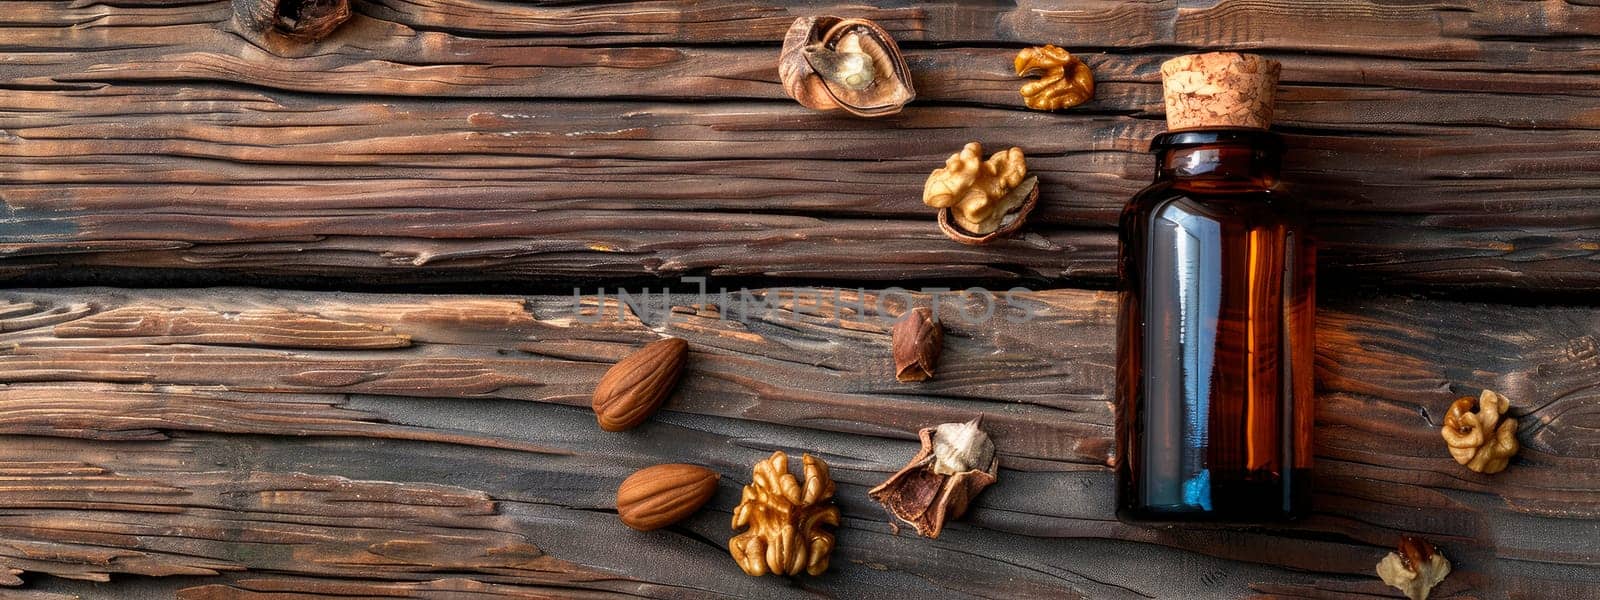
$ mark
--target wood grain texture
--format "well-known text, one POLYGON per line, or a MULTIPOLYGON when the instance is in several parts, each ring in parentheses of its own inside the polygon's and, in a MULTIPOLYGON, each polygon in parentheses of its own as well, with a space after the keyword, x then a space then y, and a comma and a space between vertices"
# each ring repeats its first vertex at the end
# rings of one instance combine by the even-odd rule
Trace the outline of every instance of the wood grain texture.
POLYGON ((1319 318, 1319 400, 1315 514, 1299 524, 1251 529, 1160 529, 1121 524, 1112 515, 1110 411, 1114 306, 1110 294, 1076 291, 1018 292, 1000 299, 988 320, 979 298, 941 298, 948 339, 937 380, 914 386, 893 381, 888 338, 894 315, 933 297, 829 290, 815 296, 759 289, 749 297, 681 296, 634 311, 611 298, 369 295, 229 289, 149 291, 81 289, 0 293, 0 477, 0 565, 19 583, 41 573, 75 578, 203 576, 177 594, 183 599, 256 598, 290 590, 306 597, 529 598, 624 594, 649 597, 919 597, 1100 598, 1383 595, 1371 568, 1402 532, 1437 541, 1456 566, 1440 597, 1591 597, 1600 572, 1592 541, 1600 534, 1600 311, 1389 299, 1335 301, 1319 318), (751 463, 776 449, 817 452, 832 464, 845 517, 832 572, 817 579, 747 578, 727 557, 728 520, 751 463), (997 440, 1002 479, 937 541, 894 530, 865 493, 915 453, 917 428, 979 415, 997 440), (587 407, 589 389, 613 360, 663 334, 686 338, 693 349, 683 383, 661 414, 632 433, 602 434, 587 407), (720 471, 726 484, 709 506, 683 524, 648 534, 625 529, 611 511, 615 486, 636 468, 664 462, 692 462, 720 471), (1437 420, 1455 395, 1496 388, 1512 399, 1524 450, 1502 474, 1484 477, 1455 465, 1438 436, 1437 420), (409 341, 373 347, 374 331, 409 341))
POLYGON ((1116 214, 1153 168, 1144 146, 1162 127, 1158 65, 1173 54, 1210 48, 1261 52, 1285 63, 1277 124, 1291 147, 1285 174, 1317 215, 1327 292, 1319 319, 1316 514, 1298 524, 1245 529, 1151 528, 1114 520, 1111 417, 1113 297, 1074 289, 1009 294, 987 312, 978 298, 940 298, 948 342, 936 381, 913 386, 893 381, 888 335, 894 316, 933 297, 825 288, 815 295, 775 289, 634 308, 601 297, 372 295, 240 290, 0 290, 0 597, 222 600, 609 598, 1080 598, 1395 597, 1371 569, 1402 533, 1438 542, 1457 569, 1434 598, 1600 598, 1600 310, 1341 295, 1346 284, 1379 283, 1393 290, 1592 300, 1600 282, 1600 8, 1591 1, 1214 0, 957 2, 513 2, 501 0, 353 0, 354 18, 322 41, 301 44, 240 29, 229 0, 9 0, 0 12, 0 281, 50 284, 104 278, 132 285, 221 280, 258 285, 488 282, 556 289, 575 283, 700 275, 898 282, 1101 284, 1113 276, 1116 214), (844 517, 832 570, 822 578, 745 578, 727 555, 728 523, 751 464, 777 450, 818 453, 832 464, 844 517), (869 121, 807 111, 781 95, 774 63, 781 35, 797 15, 868 16, 888 28, 906 48, 920 98, 899 117, 869 121), (1002 479, 936 541, 900 529, 864 494, 915 453, 918 428, 980 415, 1000 446, 1002 479), (962 247, 942 237, 918 197, 926 172, 971 140, 1024 147, 1044 194, 1025 235, 989 248, 962 247), (666 334, 691 341, 687 377, 661 413, 632 433, 602 434, 587 407, 594 382, 620 356, 666 334), (702 463, 725 478, 717 497, 687 522, 647 534, 622 528, 612 509, 616 485, 634 469, 665 462, 702 463), (1449 401, 1487 386, 1512 398, 1524 451, 1503 474, 1479 476, 1451 461, 1436 430, 1449 401), (1059 115, 1022 110, 1009 59, 1020 46, 1055 42, 1086 58, 1100 81, 1095 101, 1059 115))
POLYGON ((490 281, 709 274, 893 281, 898 279, 1104 281, 1113 275, 1113 223, 1123 201, 1149 179, 1148 139, 1162 128, 1157 64, 1187 49, 1230 48, 1263 52, 1286 63, 1279 121, 1292 149, 1286 174, 1316 211, 1330 276, 1424 289, 1483 287, 1574 293, 1600 291, 1600 172, 1591 156, 1600 146, 1600 8, 1573 2, 1450 1, 1416 5, 1369 2, 1023 2, 1013 7, 901 1, 877 8, 808 1, 774 8, 753 3, 522 4, 475 0, 357 2, 353 20, 321 43, 262 46, 237 31, 227 2, 85 4, 31 1, 10 3, 0 22, 9 52, 0 79, 0 181, 6 228, 0 231, 0 276, 45 281, 77 272, 117 273, 124 269, 229 274, 237 280, 280 277, 399 282, 490 281), (807 111, 782 96, 773 63, 781 33, 797 14, 848 13, 878 19, 907 45, 920 99, 900 117, 868 121, 807 111), (923 178, 947 155, 972 139, 1024 148, 1043 183, 1040 209, 1026 235, 991 248, 971 249, 944 240, 918 198, 923 178), (1101 84, 1093 103, 1057 115, 1022 110, 1007 60, 1017 46, 1047 42, 1085 53, 1101 84))

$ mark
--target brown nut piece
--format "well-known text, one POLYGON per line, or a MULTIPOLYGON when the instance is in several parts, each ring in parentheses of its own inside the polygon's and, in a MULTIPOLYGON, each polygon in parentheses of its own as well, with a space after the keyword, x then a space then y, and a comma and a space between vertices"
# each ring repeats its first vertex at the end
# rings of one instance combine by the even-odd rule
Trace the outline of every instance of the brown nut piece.
POLYGON ((326 36, 350 18, 351 14, 348 0, 232 0, 235 17, 246 30, 259 34, 272 32, 300 41, 314 41, 326 36))
POLYGON ((1377 573, 1385 583, 1402 591, 1411 600, 1426 600, 1432 588, 1439 584, 1450 572, 1451 568, 1449 561, 1439 554, 1430 542, 1411 536, 1403 536, 1399 543, 1398 551, 1387 554, 1376 567, 1377 573))
POLYGON ((1014 61, 1015 72, 1018 77, 1041 75, 1039 80, 1025 84, 1020 91, 1027 107, 1038 110, 1058 110, 1082 104, 1092 98, 1094 91, 1094 81, 1092 72, 1086 64, 1063 49, 1052 44, 1040 47, 1025 48, 1018 53, 1014 61))
POLYGON ((613 365, 601 378, 594 392, 592 406, 601 429, 614 432, 627 430, 638 426, 654 413, 671 393, 680 376, 687 354, 687 342, 679 338, 666 338, 647 345, 613 365))
POLYGON ((796 575, 802 572, 815 576, 826 572, 835 540, 833 534, 820 528, 823 524, 839 526, 840 511, 831 501, 835 489, 825 462, 808 454, 803 455, 805 481, 803 486, 789 471, 787 454, 779 451, 754 466, 752 483, 744 487, 741 500, 733 515, 732 524, 735 529, 750 527, 730 540, 728 547, 733 558, 747 575, 760 576, 770 574, 796 575))
POLYGON ((907 312, 892 328, 892 350, 896 366, 896 380, 903 382, 925 381, 933 376, 936 363, 942 351, 943 341, 942 325, 933 316, 931 309, 920 306, 907 312))
POLYGON ((997 481, 998 463, 993 443, 987 434, 979 428, 979 418, 965 423, 948 423, 920 430, 921 450, 898 472, 867 493, 897 518, 913 526, 918 534, 931 538, 938 537, 946 520, 961 518, 970 503, 983 489, 997 481))
POLYGON ((799 18, 794 22, 786 35, 779 59, 779 75, 785 92, 804 106, 818 110, 841 109, 858 116, 875 117, 895 114, 916 97, 909 70, 896 43, 885 30, 870 20, 820 16, 799 18))
POLYGON ((1449 447, 1449 451, 1457 462, 1476 472, 1491 474, 1504 470, 1510 459, 1519 449, 1516 433, 1518 425, 1516 419, 1502 418, 1509 407, 1509 400, 1492 390, 1484 390, 1476 402, 1478 406, 1477 412, 1471 412, 1475 400, 1470 397, 1462 397, 1453 402, 1445 415, 1441 433, 1449 447))
POLYGON ((664 464, 641 469, 624 480, 617 490, 616 505, 619 517, 624 524, 635 530, 646 531, 657 529, 679 521, 695 512, 715 495, 720 474, 703 467, 686 464, 664 464))
POLYGON ((962 243, 981 244, 1011 233, 1020 228, 1036 203, 1038 194, 1037 178, 1027 176, 1026 160, 1021 150, 1014 147, 994 154, 987 161, 982 158, 983 148, 979 142, 970 142, 961 151, 948 158, 944 167, 933 171, 925 183, 923 200, 926 205, 940 209, 939 224, 946 235, 962 243))

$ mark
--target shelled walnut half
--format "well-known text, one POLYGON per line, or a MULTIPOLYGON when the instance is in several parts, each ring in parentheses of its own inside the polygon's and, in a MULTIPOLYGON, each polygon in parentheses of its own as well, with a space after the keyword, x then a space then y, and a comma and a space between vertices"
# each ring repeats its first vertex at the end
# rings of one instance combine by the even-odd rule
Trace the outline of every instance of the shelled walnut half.
POLYGON ((923 200, 926 205, 940 209, 938 221, 942 231, 950 238, 965 244, 983 244, 1016 231, 1022 226, 1037 202, 1038 194, 1038 178, 1027 176, 1026 160, 1021 149, 1015 147, 996 153, 986 160, 982 158, 983 148, 979 142, 970 142, 960 151, 947 159, 944 167, 933 171, 925 183, 923 200))
POLYGON ((1476 412, 1472 411, 1474 398, 1462 397, 1453 402, 1445 415, 1441 433, 1447 444, 1450 452, 1457 462, 1476 472, 1492 474, 1505 469, 1510 459, 1519 449, 1516 433, 1518 425, 1516 419, 1504 418, 1504 413, 1509 407, 1509 399, 1491 390, 1484 390, 1476 401, 1478 408, 1476 412))
POLYGON ((835 537, 821 525, 839 526, 840 510, 831 501, 835 488, 825 462, 806 453, 802 458, 805 480, 803 485, 789 471, 787 455, 780 450, 754 466, 752 483, 744 487, 740 503, 734 511, 732 524, 735 529, 749 528, 728 541, 730 553, 746 574, 756 576, 771 574, 796 575, 802 572, 815 576, 827 571, 835 537))
POLYGON ((779 59, 779 75, 785 92, 804 106, 818 110, 841 109, 858 116, 875 117, 895 114, 916 97, 910 72, 896 43, 882 27, 867 19, 843 19, 831 16, 797 18, 786 35, 779 59))
POLYGON ((1025 84, 1020 91, 1027 106, 1037 110, 1058 110, 1082 104, 1092 98, 1095 86, 1092 72, 1086 64, 1063 49, 1053 45, 1022 49, 1013 61, 1017 77, 1040 75, 1041 79, 1025 84))
POLYGON ((948 423, 918 431, 922 446, 918 454, 899 471, 867 493, 897 518, 913 526, 920 535, 932 538, 938 537, 946 520, 960 518, 972 500, 985 488, 997 481, 998 461, 992 440, 979 426, 978 419, 963 423, 948 423))

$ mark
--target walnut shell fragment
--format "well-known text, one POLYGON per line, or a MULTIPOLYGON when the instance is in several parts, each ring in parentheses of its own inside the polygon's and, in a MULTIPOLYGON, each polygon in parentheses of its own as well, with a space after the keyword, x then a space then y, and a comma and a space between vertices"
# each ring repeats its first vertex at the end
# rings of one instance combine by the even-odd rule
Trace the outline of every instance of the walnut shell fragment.
POLYGON ((983 489, 997 481, 998 461, 991 438, 979 428, 978 419, 964 423, 948 423, 918 431, 922 446, 919 452, 905 467, 868 493, 897 518, 913 526, 919 535, 937 539, 945 522, 962 517, 970 503, 983 489))
POLYGON ((937 361, 942 351, 943 343, 942 327, 929 308, 919 307, 907 312, 892 328, 892 350, 896 367, 896 379, 901 382, 923 381, 932 378, 937 361))
POLYGON ((786 35, 779 59, 779 74, 785 93, 806 107, 818 110, 841 109, 858 116, 876 117, 896 114, 915 97, 910 71, 896 43, 882 27, 867 19, 843 19, 831 16, 797 18, 786 35))
POLYGON ((996 153, 986 160, 982 158, 983 148, 979 142, 970 142, 961 151, 948 158, 944 167, 933 171, 925 183, 923 200, 926 205, 940 209, 939 222, 941 229, 948 237, 962 243, 976 245, 986 243, 1019 230, 1038 201, 1037 178, 1027 176, 1026 160, 1022 151, 1015 147, 996 153))
POLYGON ((1025 84, 1020 91, 1027 107, 1039 110, 1058 110, 1082 104, 1093 97, 1095 85, 1091 69, 1082 61, 1061 48, 1053 45, 1025 48, 1018 53, 1014 61, 1015 74, 1020 77, 1037 75, 1042 76, 1038 80, 1025 84))
POLYGON ((1518 425, 1516 419, 1504 418, 1504 413, 1509 407, 1509 399, 1493 391, 1485 389, 1476 401, 1479 410, 1472 412, 1474 398, 1462 397, 1453 402, 1445 415, 1441 433, 1447 444, 1450 452, 1457 462, 1476 472, 1491 474, 1504 470, 1512 457, 1519 449, 1516 433, 1518 425))
POLYGON ((795 575, 804 572, 817 577, 827 570, 835 539, 833 534, 821 528, 824 524, 836 527, 840 524, 840 510, 831 501, 835 488, 825 462, 806 453, 802 458, 805 480, 803 485, 789 472, 787 455, 780 450, 754 466, 752 483, 744 487, 740 503, 733 512, 733 529, 750 528, 729 540, 728 547, 732 556, 746 574, 757 577, 769 574, 795 575))
POLYGON ((1397 552, 1390 552, 1378 563, 1376 570, 1381 579, 1387 584, 1400 590, 1411 600, 1426 600, 1432 589, 1450 573, 1451 565, 1430 542, 1411 536, 1402 536, 1397 552))

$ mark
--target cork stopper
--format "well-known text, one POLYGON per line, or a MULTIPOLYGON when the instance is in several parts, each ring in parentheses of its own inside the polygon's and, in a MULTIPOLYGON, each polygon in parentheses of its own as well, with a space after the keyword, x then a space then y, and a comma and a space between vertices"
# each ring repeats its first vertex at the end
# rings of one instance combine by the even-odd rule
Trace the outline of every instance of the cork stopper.
POLYGON ((1161 69, 1164 83, 1164 94, 1169 132, 1210 127, 1226 127, 1267 129, 1272 121, 1275 91, 1280 69, 1278 62, 1257 55, 1224 52, 1180 56, 1164 62, 1161 69))

